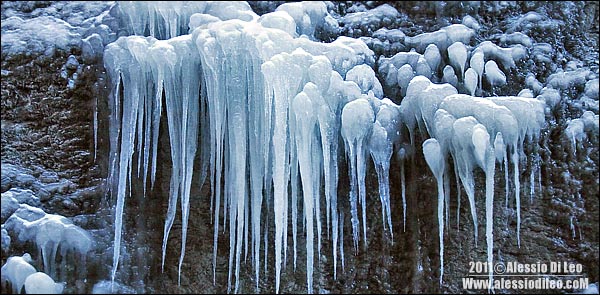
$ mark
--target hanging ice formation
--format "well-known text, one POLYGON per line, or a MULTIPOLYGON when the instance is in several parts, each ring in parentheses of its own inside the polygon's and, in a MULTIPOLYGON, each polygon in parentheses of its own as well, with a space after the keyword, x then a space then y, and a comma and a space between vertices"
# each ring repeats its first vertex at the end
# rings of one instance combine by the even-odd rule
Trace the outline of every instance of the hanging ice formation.
MULTIPOLYGON (((182 244, 179 266, 180 273, 184 256, 194 159, 198 148, 203 156, 201 161, 200 184, 209 173, 214 207, 214 268, 216 260, 221 207, 224 213, 223 224, 229 221, 230 244, 228 290, 237 291, 239 287, 240 263, 243 253, 251 252, 258 288, 261 238, 261 206, 264 198, 272 198, 275 220, 275 263, 277 292, 283 260, 287 255, 287 230, 289 201, 288 183, 292 189, 291 200, 294 241, 294 266, 296 261, 297 179, 301 179, 304 220, 306 224, 307 278, 308 292, 312 292, 312 272, 316 239, 319 254, 324 223, 333 239, 334 275, 337 270, 338 244, 342 252, 337 190, 339 142, 342 128, 350 133, 358 130, 343 125, 342 106, 361 97, 364 110, 371 113, 364 122, 369 129, 374 123, 380 126, 385 144, 373 141, 368 146, 369 132, 362 136, 357 170, 363 180, 359 182, 363 219, 363 236, 366 242, 364 171, 366 151, 370 149, 381 170, 382 205, 391 231, 387 182, 390 146, 397 137, 398 107, 392 103, 380 108, 378 103, 383 93, 372 69, 374 53, 361 41, 343 36, 331 43, 318 43, 296 35, 311 32, 327 14, 324 3, 301 3, 258 17, 246 4, 223 2, 195 3, 176 3, 173 7, 143 2, 120 5, 135 34, 149 33, 155 37, 130 36, 120 38, 105 49, 105 66, 112 82, 110 127, 111 133, 110 171, 111 191, 117 198, 112 278, 116 276, 119 260, 125 195, 132 195, 131 179, 133 172, 142 179, 144 195, 156 180, 159 128, 163 103, 166 110, 172 169, 162 251, 164 265, 168 239, 179 202, 182 210, 182 244), (326 208, 320 208, 321 174, 324 178, 326 208), (190 34, 183 35, 185 22, 189 18, 190 34), (205 145, 198 147, 198 136, 205 145), (235 287, 231 284, 235 268, 235 287)), ((358 222, 358 216, 353 212, 353 222, 358 222)))
MULTIPOLYGON (((104 61, 112 86, 110 105, 110 190, 116 201, 112 281, 118 269, 125 197, 141 190, 141 195, 154 186, 156 179, 160 119, 165 105, 172 167, 162 249, 162 262, 164 266, 169 236, 179 203, 182 211, 182 241, 179 262, 179 274, 184 260, 192 180, 199 173, 200 185, 210 175, 211 205, 214 228, 213 274, 215 274, 219 227, 229 225, 229 258, 228 291, 238 292, 241 257, 251 256, 258 288, 262 240, 266 268, 268 235, 263 215, 274 214, 275 286, 279 292, 281 271, 287 260, 289 211, 292 224, 294 270, 297 258, 298 191, 302 189, 302 221, 305 226, 307 290, 311 294, 315 246, 319 259, 324 228, 332 240, 334 278, 337 272, 338 248, 343 267, 343 213, 338 208, 339 201, 350 202, 354 249, 358 252, 360 219, 362 223, 363 246, 367 246, 365 169, 369 151, 378 176, 383 223, 393 240, 389 183, 390 158, 395 151, 402 164, 409 155, 401 142, 401 123, 408 127, 410 144, 414 146, 416 127, 433 138, 423 143, 425 159, 434 172, 438 185, 438 215, 440 247, 440 284, 443 276, 443 226, 448 222, 450 197, 447 155, 451 154, 457 182, 461 182, 467 194, 477 238, 473 168, 480 167, 486 174, 486 235, 488 262, 493 262, 492 222, 495 162, 504 162, 507 174, 509 156, 513 163, 517 211, 517 242, 520 233, 519 158, 526 138, 535 141, 544 122, 544 102, 532 98, 510 97, 479 98, 461 94, 451 84, 434 84, 445 65, 440 52, 447 50, 451 64, 444 71, 447 80, 466 89, 472 95, 480 88, 486 60, 495 59, 504 69, 514 67, 514 61, 523 56, 520 48, 505 49, 483 41, 471 54, 467 45, 475 32, 464 25, 451 25, 434 32, 406 38, 406 43, 417 50, 379 59, 380 76, 385 77, 385 89, 394 89, 403 99, 399 107, 383 96, 383 88, 375 75, 373 52, 360 40, 341 36, 330 44, 313 41, 316 27, 327 25, 328 12, 323 2, 286 3, 271 13, 257 16, 246 2, 121 2, 122 20, 133 34, 150 36, 122 37, 105 48, 104 61), (347 156, 351 188, 347 198, 337 196, 339 143, 343 139, 347 156), (141 179, 142 188, 131 187, 132 174, 141 179), (193 170, 196 153, 200 154, 200 171, 193 170), (261 212, 264 200, 270 212, 261 212), (323 176, 324 195, 320 190, 323 176)), ((403 165, 401 171, 404 221, 407 216, 403 165)))
POLYGON ((498 97, 480 98, 462 94, 451 94, 453 88, 445 84, 440 85, 432 84, 427 78, 420 76, 411 81, 406 98, 402 103, 407 105, 402 109, 414 115, 418 121, 423 123, 431 136, 436 139, 433 143, 427 141, 422 145, 426 159, 438 182, 439 191, 438 204, 438 219, 440 226, 440 259, 442 263, 440 273, 440 284, 443 273, 443 220, 442 215, 444 198, 443 179, 448 176, 440 166, 439 161, 444 161, 447 151, 452 156, 456 170, 469 199, 475 230, 475 239, 477 242, 477 223, 474 198, 474 181, 472 171, 476 165, 485 171, 486 179, 486 236, 488 263, 492 264, 493 242, 493 206, 495 161, 505 160, 505 153, 511 152, 514 166, 517 209, 517 240, 519 241, 520 220, 519 175, 519 153, 523 153, 524 141, 536 142, 545 123, 544 112, 544 102, 536 99, 520 97, 498 97), (448 88, 445 93, 440 89, 444 87, 448 88))

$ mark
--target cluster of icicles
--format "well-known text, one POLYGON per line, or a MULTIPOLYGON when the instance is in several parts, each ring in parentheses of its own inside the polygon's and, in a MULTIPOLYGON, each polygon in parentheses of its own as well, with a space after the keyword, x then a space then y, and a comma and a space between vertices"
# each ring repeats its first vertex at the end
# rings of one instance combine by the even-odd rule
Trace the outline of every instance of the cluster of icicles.
POLYGON ((184 259, 193 173, 200 173, 200 185, 210 176, 214 234, 213 275, 216 264, 218 236, 222 213, 223 226, 229 225, 230 241, 228 291, 238 292, 241 260, 251 254, 258 288, 262 240, 266 269, 269 214, 273 214, 275 225, 275 249, 276 291, 279 291, 282 262, 287 261, 289 210, 292 215, 294 270, 297 253, 298 194, 301 189, 306 239, 307 292, 312 293, 314 239, 320 256, 324 224, 327 236, 333 238, 334 279, 337 272, 338 247, 343 268, 343 213, 338 208, 338 155, 342 139, 350 169, 350 190, 348 198, 350 202, 354 249, 358 251, 360 222, 358 204, 362 207, 362 239, 367 246, 365 173, 368 151, 373 159, 379 180, 383 219, 393 239, 390 209, 389 179, 390 160, 394 151, 403 161, 406 156, 404 125, 412 132, 417 125, 433 137, 422 145, 425 156, 439 183, 438 213, 440 228, 441 282, 443 270, 443 210, 450 198, 443 188, 448 179, 444 157, 449 152, 454 160, 454 166, 467 192, 476 224, 472 168, 477 164, 486 171, 486 201, 488 258, 491 262, 491 204, 495 158, 506 163, 506 151, 512 155, 518 206, 519 198, 518 159, 525 137, 536 138, 543 123, 543 104, 534 99, 515 97, 478 98, 460 94, 449 84, 432 84, 426 76, 412 78, 400 107, 386 98, 372 68, 374 62, 373 53, 361 40, 341 37, 331 43, 314 42, 296 32, 311 32, 327 13, 324 3, 290 3, 282 5, 274 12, 258 17, 245 2, 205 2, 192 4, 175 4, 172 9, 149 3, 123 5, 134 9, 124 13, 134 25, 143 25, 134 32, 160 32, 167 40, 137 36, 122 37, 105 48, 104 63, 112 83, 110 106, 110 173, 111 193, 116 196, 115 237, 112 276, 114 282, 119 260, 125 195, 132 194, 132 173, 143 180, 143 194, 155 184, 160 119, 165 105, 172 162, 168 210, 165 223, 162 253, 163 268, 169 234, 175 218, 176 206, 181 203, 182 237, 179 273, 184 259), (188 34, 180 35, 185 18, 190 18, 188 34), (194 171, 194 158, 200 153, 200 171, 194 171), (324 190, 325 208, 321 208, 321 186, 324 190), (235 285, 232 291, 232 275, 235 268, 235 285), (268 213, 261 212, 265 202, 268 213))

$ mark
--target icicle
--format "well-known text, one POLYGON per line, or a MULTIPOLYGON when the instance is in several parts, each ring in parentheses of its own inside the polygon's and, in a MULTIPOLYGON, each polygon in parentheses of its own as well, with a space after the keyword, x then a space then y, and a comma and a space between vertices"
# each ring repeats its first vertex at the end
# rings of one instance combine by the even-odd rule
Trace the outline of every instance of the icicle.
POLYGON ((521 222, 520 213, 520 192, 519 169, 519 157, 517 148, 515 143, 515 145, 513 148, 512 160, 514 167, 514 171, 515 193, 516 204, 517 222, 517 242, 519 249, 520 247, 520 220, 521 222))
MULTIPOLYGON (((471 160, 465 155, 461 155, 461 152, 457 152, 453 156, 458 158, 457 162, 458 166, 459 176, 462 183, 468 198, 470 209, 474 227, 474 235, 475 247, 477 247, 478 241, 478 223, 477 219, 475 202, 474 193, 474 183, 472 171, 471 160)), ((458 123, 462 118, 457 120, 458 123)))
MULTIPOLYGON (((445 207, 444 205, 445 211, 445 224, 450 224, 449 222, 450 208, 449 210, 450 204, 450 178, 448 177, 444 177, 444 197, 445 207)), ((446 166, 446 170, 444 173, 444 175, 448 176, 449 174, 448 166, 446 166)), ((447 232, 448 232, 450 227, 448 226, 446 227, 445 227, 447 232)))
POLYGON ((453 159, 453 166, 455 179, 456 183, 457 193, 457 211, 456 215, 457 223, 457 231, 459 230, 460 226, 460 217, 461 197, 460 178, 459 179, 458 165, 457 161, 454 156, 453 159))
MULTIPOLYGON (((177 68, 181 69, 182 97, 180 104, 182 108, 182 134, 181 146, 179 149, 182 153, 182 167, 181 171, 182 175, 181 189, 182 193, 181 205, 182 219, 182 236, 181 251, 178 269, 178 284, 180 284, 182 266, 185 255, 185 249, 187 238, 187 232, 190 202, 191 185, 194 171, 194 159, 197 151, 198 133, 200 122, 199 118, 200 108, 200 97, 199 97, 201 78, 199 74, 198 61, 189 57, 193 56, 190 51, 191 44, 190 39, 186 39, 181 43, 175 43, 180 53, 177 68)), ((205 180, 201 174, 201 183, 205 180)))
POLYGON ((532 166, 530 170, 530 203, 532 203, 535 192, 535 170, 533 166, 532 166))
MULTIPOLYGON (((297 158, 295 155, 292 160, 292 163, 296 163, 291 166, 291 183, 292 181, 291 188, 292 197, 291 195, 292 205, 292 230, 293 234, 294 262, 294 270, 296 269, 297 255, 297 230, 298 208, 297 204, 298 202, 297 198, 298 194, 297 190, 298 174, 298 169, 297 158)), ((296 153, 293 154, 296 155, 296 153)))
POLYGON ((503 161, 504 165, 505 187, 505 207, 508 208, 509 191, 509 160, 506 154, 506 150, 504 151, 505 153, 504 159, 503 161))
POLYGON ((341 220, 340 227, 340 252, 341 260, 342 270, 343 272, 345 267, 344 258, 344 235, 343 237, 344 229, 344 213, 342 212, 340 212, 340 222, 341 220))
POLYGON ((375 165, 376 171, 378 177, 380 198, 382 210, 382 220, 384 231, 386 228, 386 220, 388 225, 392 239, 393 241, 393 235, 390 212, 389 205, 389 170, 390 160, 393 150, 392 142, 388 139, 388 135, 386 129, 382 127, 378 119, 373 125, 373 129, 369 143, 369 148, 371 156, 375 165))
POLYGON ((576 233, 575 232, 575 227, 573 222, 574 218, 572 215, 570 218, 570 228, 572 232, 572 239, 575 240, 576 233))
MULTIPOLYGON (((318 144, 316 144, 319 141, 313 131, 313 136, 311 140, 314 144, 312 144, 311 160, 313 168, 312 169, 313 177, 314 183, 313 181, 314 211, 317 228, 317 256, 320 263, 321 260, 321 253, 322 231, 321 213, 320 202, 321 172, 322 170, 321 165, 323 161, 321 158, 322 153, 318 144)), ((308 82, 307 86, 313 83, 308 82)))
MULTIPOLYGON (((487 261, 488 265, 492 265, 493 259, 493 207, 494 185, 494 180, 495 164, 496 158, 494 154, 494 149, 490 143, 490 137, 485 126, 478 124, 473 127, 472 141, 474 148, 476 159, 479 166, 484 170, 486 178, 486 233, 487 255, 487 261)), ((489 268, 489 290, 492 291, 493 281, 493 269, 489 268)))
POLYGON ((314 205, 315 195, 319 193, 314 191, 313 182, 313 177, 311 161, 312 145, 312 133, 316 120, 314 113, 312 100, 303 91, 293 99, 293 108, 295 112, 296 128, 297 126, 296 144, 302 182, 304 205, 304 213, 306 220, 306 240, 307 262, 307 281, 308 293, 313 293, 312 289, 313 261, 314 251, 313 243, 314 239, 313 224, 314 205))
POLYGON ((400 170, 401 184, 401 188, 403 207, 403 232, 405 232, 406 226, 406 188, 405 179, 404 162, 406 158, 406 153, 404 148, 401 148, 399 152, 400 156, 400 170))
POLYGON ((97 153, 98 131, 98 98, 99 97, 95 96, 94 101, 94 107, 93 120, 93 124, 94 150, 94 156, 93 160, 95 164, 96 161, 97 153))
POLYGON ((356 204, 357 198, 357 189, 361 201, 363 212, 363 229, 364 243, 365 249, 367 244, 366 237, 366 194, 364 185, 365 167, 363 144, 371 130, 374 119, 374 115, 368 100, 361 98, 350 102, 345 105, 342 112, 342 133, 351 164, 350 183, 351 183, 350 198, 351 206, 353 235, 355 252, 358 250, 358 212, 356 204))
POLYGON ((438 202, 437 211, 439 230, 439 238, 440 248, 439 252, 440 258, 440 278, 439 283, 442 284, 444 268, 443 250, 444 248, 443 244, 444 222, 444 186, 443 182, 445 166, 444 159, 441 148, 437 140, 433 138, 430 138, 423 143, 423 152, 425 156, 425 159, 429 167, 432 171, 437 181, 438 193, 438 202))

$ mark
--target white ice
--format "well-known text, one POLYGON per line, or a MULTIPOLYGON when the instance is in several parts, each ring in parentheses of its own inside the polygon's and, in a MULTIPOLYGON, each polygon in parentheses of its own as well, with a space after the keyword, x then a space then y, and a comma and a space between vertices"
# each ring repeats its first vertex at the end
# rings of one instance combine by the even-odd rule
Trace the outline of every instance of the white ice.
POLYGON ((21 291, 25 283, 25 281, 28 276, 37 272, 35 268, 31 265, 32 261, 31 255, 28 253, 26 253, 21 256, 14 256, 8 257, 5 264, 1 267, 1 282, 3 286, 6 281, 10 282, 12 289, 12 294, 21 294, 21 291))

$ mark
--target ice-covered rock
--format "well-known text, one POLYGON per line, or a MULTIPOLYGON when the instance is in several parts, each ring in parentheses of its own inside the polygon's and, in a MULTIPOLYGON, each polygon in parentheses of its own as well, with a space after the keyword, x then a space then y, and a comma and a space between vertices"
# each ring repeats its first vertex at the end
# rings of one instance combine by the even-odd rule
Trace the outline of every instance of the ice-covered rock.
POLYGON ((315 41, 315 32, 318 26, 322 26, 325 21, 325 18, 328 14, 326 5, 321 1, 302 1, 304 2, 285 3, 277 7, 276 12, 281 11, 287 12, 295 22, 297 36, 304 35, 315 41))
POLYGON ((443 76, 442 81, 451 85, 454 87, 457 87, 458 83, 458 78, 456 74, 455 75, 455 71, 452 66, 448 65, 446 65, 443 70, 443 76))
POLYGON ((26 189, 12 188, 8 191, 1 194, 4 201, 4 195, 8 198, 14 198, 18 203, 19 204, 27 204, 33 206, 39 207, 41 204, 39 198, 35 196, 35 195, 32 190, 26 189))
POLYGON ((586 96, 592 99, 597 100, 598 100, 599 96, 599 79, 597 78, 593 79, 586 82, 584 92, 586 96))
POLYGON ((587 81, 587 77, 591 72, 587 69, 578 69, 580 70, 568 71, 564 71, 560 70, 553 74, 548 77, 546 85, 553 88, 563 90, 573 87, 581 86, 585 85, 587 81))
POLYGON ((286 11, 280 10, 281 11, 276 11, 262 15, 257 21, 264 27, 269 28, 273 28, 282 30, 286 32, 292 36, 297 36, 296 23, 294 19, 286 11))
POLYGON ((34 56, 43 54, 49 57, 53 56, 56 49, 64 50, 68 52, 71 48, 79 47, 81 43, 81 36, 77 31, 75 27, 64 21, 50 16, 42 16, 35 18, 27 19, 23 19, 17 16, 13 16, 2 20, 2 39, 1 43, 3 60, 19 54, 24 54, 30 56, 34 56))
POLYGON ((440 54, 440 52, 438 48, 435 44, 429 44, 426 48, 423 55, 426 60, 429 64, 430 67, 433 72, 437 74, 439 67, 440 66, 442 62, 442 58, 440 54))
POLYGON ((19 204, 21 204, 11 195, 13 194, 6 193, 2 193, 1 198, 1 223, 3 223, 19 208, 19 204))
POLYGON ((452 44, 456 42, 461 42, 464 44, 470 44, 471 39, 475 33, 472 29, 462 24, 454 24, 442 28, 434 32, 424 33, 411 37, 406 37, 405 40, 406 45, 410 48, 415 48, 417 52, 423 53, 428 45, 435 44, 439 50, 444 51, 452 44))
POLYGON ((515 62, 521 60, 527 56, 527 52, 525 48, 520 45, 516 45, 510 48, 505 48, 498 46, 490 41, 485 41, 476 46, 473 52, 481 51, 484 55, 485 60, 494 60, 501 64, 505 69, 510 69, 516 66, 515 62))
POLYGON ((464 83, 465 87, 471 96, 474 96, 477 89, 478 82, 479 78, 477 72, 472 68, 470 68, 466 70, 465 74, 464 83))
POLYGON ((57 283, 49 276, 43 272, 37 272, 28 276, 25 280, 24 284, 25 290, 27 294, 62 294, 64 287, 64 283, 57 283))
POLYGON ((483 52, 481 51, 474 51, 471 56, 470 61, 469 63, 471 68, 478 74, 478 89, 482 89, 482 80, 484 72, 485 61, 485 57, 483 52))
POLYGON ((31 265, 32 259, 30 253, 26 253, 21 256, 13 256, 8 258, 6 262, 1 269, 1 282, 4 287, 6 281, 10 282, 12 289, 12 294, 20 294, 23 287, 25 283, 27 277, 32 274, 36 273, 36 269, 31 265))
POLYGON ((414 76, 413 68, 409 65, 411 64, 405 64, 398 69, 397 74, 397 84, 400 89, 402 97, 406 96, 406 93, 408 85, 415 75, 414 76))
POLYGON ((421 75, 426 77, 430 79, 432 78, 433 72, 430 66, 425 58, 421 56, 418 60, 417 63, 416 70, 415 68, 416 75, 421 75))
POLYGON ((103 280, 94 284, 92 289, 91 294, 134 294, 137 292, 132 287, 116 282, 106 281, 108 280, 103 280))
POLYGON ((400 13, 393 7, 388 4, 383 4, 373 9, 358 12, 348 13, 339 20, 340 24, 347 30, 353 32, 360 29, 360 35, 365 34, 370 36, 369 32, 373 32, 382 27, 390 25, 400 17, 400 13))
POLYGON ((454 43, 448 47, 448 56, 450 63, 454 68, 457 73, 458 71, 458 77, 460 81, 464 80, 463 74, 465 70, 468 54, 467 47, 463 43, 459 41, 454 43))
POLYGON ((499 38, 500 42, 504 43, 508 45, 516 44, 520 44, 528 48, 530 48, 533 46, 533 42, 530 37, 520 32, 513 32, 515 33, 505 34, 501 34, 499 38))
POLYGON ((16 235, 19 243, 31 242, 35 244, 44 262, 44 270, 54 276, 57 269, 55 262, 58 248, 61 247, 62 259, 66 259, 67 253, 79 258, 77 259, 82 262, 82 267, 85 267, 85 259, 92 246, 92 240, 90 235, 86 231, 75 225, 68 219, 60 215, 46 214, 43 210, 23 204, 8 219, 5 224, 6 230, 16 235))
POLYGON ((465 15, 462 20, 462 24, 476 31, 478 31, 481 27, 477 20, 473 17, 469 15, 465 15))
POLYGON ((534 98, 534 96, 533 92, 529 89, 523 89, 516 95, 520 97, 534 98))
POLYGON ((366 94, 370 91, 373 91, 374 95, 379 99, 383 98, 383 90, 381 85, 375 74, 375 73, 371 67, 365 64, 355 66, 346 73, 345 81, 352 81, 356 83, 361 89, 362 93, 366 94))
POLYGON ((11 238, 10 236, 4 227, 4 225, 2 225, 1 228, 1 248, 2 252, 7 253, 9 252, 11 242, 11 238))
POLYGON ((506 84, 506 76, 498 66, 495 61, 491 60, 485 63, 485 76, 488 82, 491 84, 492 88, 496 86, 502 86, 506 84))

